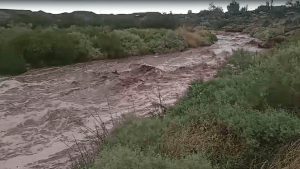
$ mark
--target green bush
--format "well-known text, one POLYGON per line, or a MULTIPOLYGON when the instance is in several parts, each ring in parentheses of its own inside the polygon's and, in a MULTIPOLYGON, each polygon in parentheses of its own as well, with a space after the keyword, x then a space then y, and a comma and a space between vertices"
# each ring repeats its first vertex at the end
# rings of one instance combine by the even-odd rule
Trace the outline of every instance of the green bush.
POLYGON ((47 56, 51 51, 52 39, 53 37, 49 34, 45 34, 41 36, 40 35, 41 33, 36 32, 32 32, 29 34, 25 34, 14 39, 13 42, 14 46, 21 46, 18 48, 20 53, 23 54, 24 60, 25 58, 26 63, 29 63, 31 67, 36 68, 38 68, 46 66, 45 60, 47 56), (47 35, 49 36, 44 36, 47 35))
POLYGON ((211 44, 212 44, 218 40, 216 35, 210 32, 208 32, 208 38, 211 44))
POLYGON ((121 31, 117 31, 119 35, 123 38, 122 42, 124 47, 127 48, 132 51, 133 49, 128 48, 131 46, 141 54, 150 52, 153 53, 162 53, 167 52, 172 50, 181 51, 187 47, 186 43, 180 34, 176 32, 170 30, 164 29, 137 29, 133 28, 131 29, 127 29, 122 32, 121 31), (124 34, 122 35, 119 34, 124 34))
POLYGON ((72 39, 71 35, 69 35, 63 31, 49 31, 39 32, 35 31, 30 34, 25 35, 17 40, 16 41, 21 44, 27 41, 29 42, 25 47, 23 54, 25 61, 35 68, 39 67, 50 66, 57 66, 70 64, 75 62, 76 47, 75 43, 72 39))
POLYGON ((165 34, 162 35, 158 33, 153 36, 153 40, 152 38, 147 44, 149 47, 150 52, 155 53, 162 53, 167 52, 173 49, 174 50, 181 51, 187 47, 187 45, 182 36, 178 33, 171 31, 166 31, 165 34))
POLYGON ((166 156, 160 152, 159 147, 159 143, 161 139, 162 134, 168 130, 169 122, 172 122, 166 119, 162 120, 158 118, 143 118, 132 116, 125 116, 124 120, 112 131, 112 135, 107 138, 105 143, 101 146, 99 156, 99 160, 94 164, 94 168, 104 168, 108 169, 121 168, 175 168, 182 169, 189 168, 193 169, 200 168, 206 169, 211 167, 210 163, 206 160, 204 156, 200 154, 186 154, 185 157, 178 160, 172 159, 166 156))
POLYGON ((115 33, 120 38, 122 45, 123 49, 124 48, 126 53, 130 55, 137 55, 147 53, 148 51, 147 47, 144 41, 140 36, 129 32, 130 31, 124 30, 114 30, 113 33, 115 33))
POLYGON ((213 22, 212 25, 217 29, 219 29, 228 25, 231 23, 234 23, 234 20, 223 19, 219 19, 219 20, 213 22))
POLYGON ((79 27, 73 26, 68 29, 67 30, 78 32, 80 32, 86 35, 87 35, 92 38, 101 35, 110 33, 111 31, 109 27, 94 27, 90 26, 82 28, 83 27, 79 27))
POLYGON ((151 40, 160 38, 166 34, 168 30, 166 29, 139 29, 134 28, 126 30, 129 31, 129 32, 140 36, 146 43, 151 41, 151 40))
POLYGON ((45 62, 46 66, 57 66, 66 65, 74 63, 76 58, 75 53, 76 55, 76 49, 74 44, 72 40, 70 39, 65 39, 70 37, 66 36, 58 36, 60 37, 56 37, 51 47, 51 50, 45 58, 45 62))
POLYGON ((224 67, 220 70, 216 76, 217 77, 224 77, 232 75, 237 75, 246 70, 250 68, 255 62, 253 58, 255 53, 247 51, 243 49, 239 49, 237 50, 233 50, 233 55, 228 58, 226 63, 224 67))
POLYGON ((84 34, 77 32, 69 32, 65 30, 58 30, 48 29, 38 30, 38 29, 33 31, 24 33, 8 42, 9 44, 13 50, 13 51, 23 55, 26 62, 30 64, 32 67, 36 68, 48 66, 55 66, 71 64, 71 63, 87 61, 102 56, 102 54, 99 49, 93 47, 92 39, 84 34))
POLYGON ((122 57, 127 55, 127 54, 125 50, 122 46, 122 43, 120 37, 119 37, 114 33, 111 33, 107 34, 100 34, 96 36, 97 37, 92 39, 93 47, 97 49, 100 49, 101 53, 110 58, 118 57, 122 57))
POLYGON ((113 136, 109 138, 108 137, 107 144, 112 145, 119 144, 129 146, 138 146, 135 148, 139 148, 144 150, 148 148, 150 146, 156 146, 159 141, 160 137, 168 128, 168 123, 159 119, 155 118, 151 119, 139 118, 133 118, 130 116, 126 117, 123 123, 115 128, 113 132, 114 132, 114 136, 113 136))
POLYGON ((175 49, 181 51, 187 47, 187 45, 183 38, 179 33, 169 30, 168 30, 163 38, 163 40, 164 48, 168 50, 175 49))
POLYGON ((271 23, 270 19, 267 19, 263 21, 263 25, 261 26, 265 27, 268 27, 271 23))
POLYGON ((293 34, 287 38, 287 43, 288 41, 287 45, 288 47, 290 43, 298 43, 296 42, 300 41, 300 33, 299 32, 294 34, 293 34))
POLYGON ((78 32, 71 32, 73 33, 68 33, 68 36, 69 34, 76 45, 75 63, 76 62, 82 62, 87 61, 98 58, 101 58, 103 54, 99 51, 101 50, 93 47, 92 39, 88 36, 82 33, 78 32))
POLYGON ((0 44, 7 42, 27 32, 31 32, 32 31, 31 29, 26 27, 22 27, 16 26, 17 27, 6 28, 0 27, 0 44))
POLYGON ((113 147, 106 147, 101 150, 99 156, 99 161, 94 164, 93 168, 114 169, 120 169, 118 168, 127 169, 212 169, 209 162, 201 155, 189 155, 185 158, 175 161, 157 154, 153 153, 145 153, 138 150, 129 148, 125 146, 118 145, 113 147))
POLYGON ((15 44, 11 42, 10 37, 8 37, 0 43, 0 75, 17 75, 26 72, 27 70, 25 61, 22 55, 22 52, 20 52, 20 47, 18 46, 12 46, 15 44))
POLYGON ((285 27, 281 26, 277 26, 279 27, 269 28, 260 28, 254 29, 250 32, 250 36, 251 35, 256 38, 260 39, 265 40, 281 35, 285 35, 284 34, 285 27))
MULTIPOLYGON (((11 52, 7 52, 0 49, 0 75, 17 75, 23 73, 27 71, 25 62, 22 56, 15 56, 14 53, 11 52)), ((0 47, 1 49, 1 45, 0 47)))

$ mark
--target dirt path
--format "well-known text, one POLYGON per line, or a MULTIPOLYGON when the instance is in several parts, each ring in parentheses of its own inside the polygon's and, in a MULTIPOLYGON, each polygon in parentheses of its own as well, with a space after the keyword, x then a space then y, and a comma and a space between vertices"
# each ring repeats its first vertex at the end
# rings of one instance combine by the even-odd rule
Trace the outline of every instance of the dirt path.
POLYGON ((26 168, 51 169, 68 168, 68 160, 67 147, 61 140, 70 143, 73 139, 72 133, 78 141, 84 139, 84 135, 79 130, 79 125, 93 126, 93 119, 89 112, 98 111, 103 121, 109 121, 111 114, 122 114, 134 111, 140 115, 144 115, 153 109, 152 102, 158 102, 156 95, 158 87, 166 105, 172 105, 184 92, 192 81, 199 79, 211 79, 226 57, 230 55, 232 49, 242 48, 252 51, 261 51, 257 47, 246 43, 254 39, 246 35, 234 33, 222 33, 218 35, 219 41, 213 46, 190 49, 184 52, 168 54, 152 55, 114 60, 97 61, 88 63, 84 63, 68 66, 35 70, 30 71, 22 75, 0 80, 0 168, 7 169, 26 168))

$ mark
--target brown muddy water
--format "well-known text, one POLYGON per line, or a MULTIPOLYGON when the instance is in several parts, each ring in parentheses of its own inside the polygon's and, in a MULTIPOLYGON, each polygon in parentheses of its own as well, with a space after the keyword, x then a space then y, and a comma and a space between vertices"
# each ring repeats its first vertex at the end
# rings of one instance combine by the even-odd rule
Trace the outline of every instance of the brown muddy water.
POLYGON ((111 128, 110 120, 112 115, 116 116, 132 112, 142 115, 146 115, 155 109, 154 103, 159 102, 158 91, 161 95, 165 106, 171 106, 178 98, 182 96, 193 80, 200 79, 209 80, 214 76, 226 57, 230 56, 232 49, 243 48, 250 51, 262 51, 258 47, 248 44, 253 38, 244 34, 219 32, 217 36, 219 40, 212 46, 189 49, 183 52, 133 57, 113 60, 103 60, 60 67, 32 70, 18 76, 0 79, 0 169, 28 169, 32 168, 45 169, 53 169, 68 168, 69 164, 68 148, 63 142, 73 144, 73 136, 79 141, 86 140, 79 127, 83 124, 90 127, 94 126, 94 120, 89 113, 97 111, 103 121, 107 121, 107 127, 111 128))

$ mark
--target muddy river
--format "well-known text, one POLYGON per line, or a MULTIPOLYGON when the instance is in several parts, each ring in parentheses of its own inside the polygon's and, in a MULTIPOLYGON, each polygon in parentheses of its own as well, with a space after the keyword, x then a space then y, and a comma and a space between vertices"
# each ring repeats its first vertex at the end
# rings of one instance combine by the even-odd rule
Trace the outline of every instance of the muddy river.
POLYGON ((73 136, 79 141, 86 139, 80 128, 83 124, 92 128, 95 120, 90 114, 96 112, 101 116, 102 120, 107 122, 107 128, 111 127, 110 120, 112 115, 117 116, 126 113, 134 112, 139 115, 146 115, 157 108, 155 103, 159 102, 159 92, 164 106, 171 106, 178 98, 182 96, 192 81, 199 79, 207 80, 213 78, 218 68, 231 53, 233 49, 242 48, 252 51, 262 51, 258 47, 247 43, 254 39, 244 34, 219 32, 217 36, 219 40, 212 46, 189 49, 183 52, 164 54, 130 57, 122 59, 97 61, 61 67, 31 70, 22 75, 0 79, 0 169, 23 169, 27 168, 50 169, 68 168, 69 163, 68 148, 65 143, 73 144, 73 136))

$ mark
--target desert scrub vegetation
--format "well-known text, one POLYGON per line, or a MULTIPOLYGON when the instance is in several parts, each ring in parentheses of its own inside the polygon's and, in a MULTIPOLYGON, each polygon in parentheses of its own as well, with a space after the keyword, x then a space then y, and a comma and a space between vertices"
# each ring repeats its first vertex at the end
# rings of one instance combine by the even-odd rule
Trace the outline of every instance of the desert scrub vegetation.
POLYGON ((25 62, 23 58, 21 57, 15 56, 12 52, 6 51, 2 48, 4 48, 1 44, 0 49, 0 76, 3 75, 15 75, 23 73, 27 71, 25 64, 25 62))
POLYGON ((91 27, 93 26, 82 27, 72 26, 65 29, 60 29, 56 27, 40 28, 32 29, 28 26, 24 25, 10 28, 0 28, 0 59, 1 61, 0 74, 9 74, 11 75, 23 73, 29 68, 37 68, 55 66, 59 66, 99 59, 123 57, 131 55, 138 55, 156 53, 165 53, 175 51, 181 51, 188 47, 192 43, 199 45, 209 45, 216 41, 216 37, 207 30, 198 30, 191 32, 183 30, 179 32, 167 29, 141 29, 133 28, 121 30, 112 30, 108 27, 91 27))
POLYGON ((128 53, 137 55, 151 53, 164 53, 172 50, 181 51, 187 47, 187 43, 184 40, 182 36, 178 33, 171 30, 165 29, 144 29, 130 28, 132 29, 120 30, 114 30, 113 32, 117 34, 121 39, 122 45, 126 50, 128 53))
POLYGON ((220 19, 213 22, 212 25, 217 29, 221 29, 221 28, 226 26, 235 22, 235 20, 231 19, 226 19, 222 18, 224 19, 220 19))
POLYGON ((193 28, 185 26, 180 26, 176 31, 180 33, 183 37, 184 39, 187 43, 189 47, 205 46, 209 46, 210 45, 216 41, 217 41, 217 37, 209 31, 208 30, 200 29, 193 28))
POLYGON ((247 51, 243 49, 239 49, 237 50, 232 50, 233 53, 232 54, 229 58, 226 59, 226 63, 222 66, 215 77, 224 77, 233 75, 237 75, 248 69, 255 64, 255 54, 257 53, 247 51))
POLYGON ((111 147, 104 147, 99 155, 99 159, 93 168, 98 169, 98 168, 111 169, 117 169, 121 168, 126 169, 212 169, 208 161, 202 156, 198 154, 191 154, 186 156, 186 157, 179 160, 173 160, 167 157, 163 157, 162 155, 152 152, 151 151, 146 153, 142 151, 119 145, 111 147))
POLYGON ((283 26, 278 26, 276 27, 271 28, 267 27, 263 27, 255 28, 251 30, 250 35, 254 37, 262 40, 266 40, 277 36, 284 35, 285 35, 285 27, 283 26))
POLYGON ((187 93, 173 108, 166 110, 164 117, 138 118, 125 119, 123 123, 114 129, 112 133, 100 147, 99 159, 94 163, 94 168, 116 168, 120 166, 152 168, 167 168, 173 164, 177 167, 189 168, 189 164, 197 164, 195 168, 202 168, 243 169, 247 168, 256 169, 298 168, 299 164, 300 114, 300 68, 300 41, 282 47, 274 48, 272 53, 253 53, 241 50, 234 51, 233 56, 228 59, 224 69, 217 74, 215 79, 208 81, 197 80, 192 84, 187 93), (182 160, 188 161, 186 164, 182 160))
POLYGON ((165 169, 173 169, 171 168, 180 169, 213 169, 210 163, 204 156, 204 154, 185 153, 185 156, 175 159, 162 152, 159 146, 162 139, 162 135, 168 131, 169 123, 174 123, 175 121, 170 119, 170 122, 166 119, 163 120, 156 117, 144 118, 146 117, 139 117, 131 115, 126 115, 119 125, 117 125, 106 139, 100 146, 100 151, 91 168, 96 169, 101 168, 105 169, 132 168, 145 168, 154 169, 158 168, 165 169))
POLYGON ((24 58, 21 56, 16 54, 14 50, 10 44, 9 46, 6 42, 11 40, 20 35, 26 32, 30 31, 30 29, 26 27, 14 27, 9 29, 5 28, 0 28, 0 75, 15 75, 20 74, 26 72, 26 68, 24 58))

